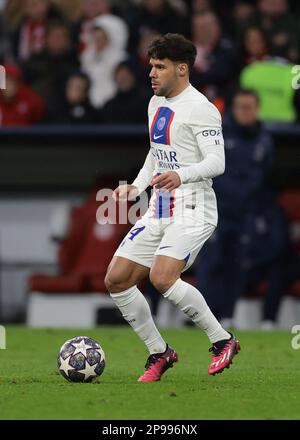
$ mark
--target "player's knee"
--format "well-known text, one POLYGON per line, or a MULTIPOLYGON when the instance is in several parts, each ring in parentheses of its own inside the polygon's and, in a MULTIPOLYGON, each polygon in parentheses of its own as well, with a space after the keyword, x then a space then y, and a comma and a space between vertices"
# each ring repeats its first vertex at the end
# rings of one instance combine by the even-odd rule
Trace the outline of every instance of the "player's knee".
POLYGON ((175 283, 176 279, 175 279, 167 273, 166 273, 162 271, 154 270, 150 272, 150 280, 152 284, 159 292, 163 294, 164 293, 175 283))
POLYGON ((111 292, 115 284, 115 281, 111 275, 111 273, 109 272, 107 272, 104 280, 105 285, 108 291, 111 292))
POLYGON ((104 282, 107 289, 110 293, 119 293, 127 289, 128 288, 127 284, 127 280, 123 278, 122 273, 121 273, 116 270, 109 270, 106 275, 105 278, 104 282))

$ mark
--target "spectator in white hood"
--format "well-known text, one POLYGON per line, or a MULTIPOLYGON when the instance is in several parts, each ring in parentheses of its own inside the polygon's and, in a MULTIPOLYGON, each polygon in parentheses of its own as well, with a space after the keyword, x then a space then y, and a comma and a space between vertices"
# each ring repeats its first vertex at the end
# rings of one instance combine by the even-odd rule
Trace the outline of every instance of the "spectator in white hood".
POLYGON ((125 50, 127 45, 128 33, 128 29, 121 18, 111 15, 103 15, 94 19, 94 25, 92 33, 92 38, 90 43, 81 55, 81 63, 82 69, 89 77, 91 82, 90 95, 91 103, 97 108, 101 108, 109 99, 113 97, 116 92, 116 86, 114 80, 114 69, 119 63, 127 58, 127 54, 125 50))
POLYGON ((104 15, 118 15, 118 8, 112 5, 110 0, 80 0, 81 10, 81 17, 75 28, 75 34, 79 40, 79 50, 81 54, 88 44, 91 37, 94 21, 97 18, 104 15))

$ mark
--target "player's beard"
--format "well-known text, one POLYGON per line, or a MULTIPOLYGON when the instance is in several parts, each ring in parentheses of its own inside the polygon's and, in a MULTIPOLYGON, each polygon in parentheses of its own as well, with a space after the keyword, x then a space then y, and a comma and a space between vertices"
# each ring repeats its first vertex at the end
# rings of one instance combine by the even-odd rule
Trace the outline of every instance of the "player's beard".
POLYGON ((154 93, 156 96, 161 96, 168 97, 172 91, 173 89, 173 88, 169 86, 170 87, 162 87, 156 90, 154 93))
POLYGON ((166 96, 167 90, 166 88, 160 88, 155 91, 154 92, 155 95, 158 96, 166 96))
POLYGON ((174 71, 174 76, 172 77, 168 83, 168 85, 160 87, 153 93, 157 96, 161 96, 168 97, 176 87, 177 81, 178 83, 178 78, 175 72, 174 71))

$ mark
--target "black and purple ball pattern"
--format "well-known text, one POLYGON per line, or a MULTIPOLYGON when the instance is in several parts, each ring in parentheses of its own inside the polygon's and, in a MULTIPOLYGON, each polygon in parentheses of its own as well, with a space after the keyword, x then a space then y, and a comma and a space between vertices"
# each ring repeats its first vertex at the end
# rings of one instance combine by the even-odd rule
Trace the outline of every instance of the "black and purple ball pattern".
POLYGON ((84 336, 78 336, 66 341, 59 350, 58 357, 58 368, 63 377, 72 382, 90 382, 101 375, 103 373, 105 366, 105 354, 100 344, 91 338, 84 336))

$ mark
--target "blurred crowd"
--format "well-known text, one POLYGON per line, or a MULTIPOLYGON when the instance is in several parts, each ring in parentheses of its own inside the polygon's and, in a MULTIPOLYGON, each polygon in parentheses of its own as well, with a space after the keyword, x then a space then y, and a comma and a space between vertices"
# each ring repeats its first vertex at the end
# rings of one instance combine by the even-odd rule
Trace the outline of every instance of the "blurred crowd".
POLYGON ((208 0, 12 0, 0 0, 0 64, 5 65, 7 76, 6 90, 0 90, 0 125, 7 126, 43 123, 67 124, 90 123, 145 123, 147 119, 147 106, 151 91, 148 76, 149 72, 147 48, 152 39, 158 35, 169 32, 179 32, 191 39, 197 47, 197 58, 190 81, 225 113, 237 86, 242 86, 256 90, 261 101, 260 116, 262 120, 272 121, 295 122, 299 120, 300 102, 297 91, 291 87, 293 65, 300 63, 299 35, 300 31, 299 4, 288 0, 228 0, 224 1, 208 0))
MULTIPOLYGON (((237 299, 247 293, 260 288, 266 297, 261 321, 272 327, 276 321, 281 297, 291 283, 299 278, 300 245, 299 236, 291 243, 286 217, 268 183, 268 177, 273 157, 273 141, 262 122, 267 121, 291 123, 300 121, 300 103, 297 79, 292 66, 300 64, 300 2, 284 0, 188 0, 0 0, 0 63, 6 68, 6 88, 0 91, 0 126, 21 126, 39 124, 147 123, 147 104, 152 94, 149 78, 150 68, 146 50, 154 37, 169 32, 182 33, 193 41, 197 48, 197 58, 191 74, 191 83, 214 103, 222 113, 226 154, 226 173, 214 180, 221 222, 215 233, 200 253, 196 274, 198 285, 216 316, 231 326, 237 299)), ((300 222, 299 192, 296 193, 298 211, 293 199, 289 204, 292 214, 290 221, 300 222)))

